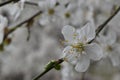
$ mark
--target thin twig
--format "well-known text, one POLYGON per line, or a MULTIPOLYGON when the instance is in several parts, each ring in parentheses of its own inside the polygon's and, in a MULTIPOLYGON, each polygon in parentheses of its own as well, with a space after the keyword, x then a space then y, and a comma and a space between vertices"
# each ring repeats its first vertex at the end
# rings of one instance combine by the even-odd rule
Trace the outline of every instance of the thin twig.
POLYGON ((84 71, 81 75, 81 79, 79 80, 85 80, 86 71, 85 73, 84 71))
POLYGON ((25 0, 25 4, 33 5, 38 6, 38 4, 34 2, 26 1, 25 0))
POLYGON ((62 58, 58 60, 57 59, 56 64, 52 65, 49 69, 45 69, 40 75, 36 76, 33 80, 37 80, 41 77, 52 69, 57 65, 61 64, 64 60, 62 58))
POLYGON ((0 3, 0 7, 10 3, 13 2, 17 2, 21 0, 9 0, 7 1, 6 1, 2 3, 0 3))
POLYGON ((33 19, 38 16, 43 12, 41 11, 37 12, 37 13, 26 20, 17 25, 15 28, 11 29, 8 33, 9 34, 13 32, 18 28, 22 26, 20 25, 24 25, 23 24, 28 22, 29 20, 33 19))
MULTIPOLYGON (((21 0, 10 0, 0 3, 0 7, 4 6, 5 5, 13 2, 17 2, 21 0)), ((25 1, 26 5, 27 4, 38 6, 37 3, 32 2, 28 1, 25 1)))

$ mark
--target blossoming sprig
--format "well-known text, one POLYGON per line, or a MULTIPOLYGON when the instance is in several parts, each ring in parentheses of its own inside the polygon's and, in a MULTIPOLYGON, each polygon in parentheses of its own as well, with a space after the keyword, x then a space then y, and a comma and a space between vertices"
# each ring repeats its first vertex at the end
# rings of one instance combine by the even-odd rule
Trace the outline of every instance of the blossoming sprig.
MULTIPOLYGON (((110 19, 111 21, 112 19, 120 10, 120 5, 117 10, 112 14, 114 15, 112 15, 101 25, 96 29, 96 36, 100 33, 102 29, 106 26, 109 21, 110 23, 110 19)), ((54 68, 54 66, 51 66, 51 68, 47 70, 45 70, 36 77, 31 80, 38 80, 39 79, 48 72, 54 68)), ((62 64, 60 63, 64 62, 64 58, 59 59, 56 61, 60 62, 59 61, 61 62, 57 64, 62 64)), ((89 41, 90 44, 94 39, 91 39, 93 40, 89 41)), ((96 38, 96 37, 95 36, 95 38, 96 38)))

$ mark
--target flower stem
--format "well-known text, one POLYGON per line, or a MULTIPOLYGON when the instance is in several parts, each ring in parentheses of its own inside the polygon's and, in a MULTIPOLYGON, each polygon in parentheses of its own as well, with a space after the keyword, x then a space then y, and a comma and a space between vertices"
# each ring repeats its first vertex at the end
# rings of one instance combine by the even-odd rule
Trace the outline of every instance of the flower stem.
POLYGON ((83 72, 81 76, 81 79, 79 80, 85 80, 85 76, 86 72, 83 72))
POLYGON ((33 79, 31 80, 37 80, 41 77, 52 69, 56 66, 60 64, 64 61, 62 57, 60 60, 59 58, 56 62, 55 60, 55 64, 51 65, 50 67, 46 69, 40 74, 33 79))

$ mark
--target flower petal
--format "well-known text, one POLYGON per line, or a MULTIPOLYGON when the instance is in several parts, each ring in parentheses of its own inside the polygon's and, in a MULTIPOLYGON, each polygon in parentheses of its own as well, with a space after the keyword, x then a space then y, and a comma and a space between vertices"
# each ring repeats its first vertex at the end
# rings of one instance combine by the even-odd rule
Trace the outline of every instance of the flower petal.
POLYGON ((0 45, 2 43, 4 35, 4 32, 2 30, 0 33, 0 45))
POLYGON ((116 67, 120 65, 120 54, 115 52, 113 53, 108 53, 110 54, 109 57, 111 61, 113 66, 116 67))
POLYGON ((115 32, 111 30, 108 32, 108 36, 106 37, 107 39, 108 44, 111 45, 115 43, 117 38, 117 36, 115 32))
POLYGON ((78 62, 75 67, 75 70, 78 72, 85 72, 88 68, 90 64, 90 60, 87 55, 83 55, 85 54, 81 55, 78 62))
POLYGON ((22 11, 24 8, 25 0, 20 0, 20 7, 22 11))
POLYGON ((79 33, 80 39, 82 42, 88 42, 94 38, 95 36, 95 26, 91 23, 87 23, 86 25, 81 28, 81 29, 77 31, 79 33))
POLYGON ((101 47, 97 44, 95 43, 91 43, 93 44, 87 44, 89 45, 85 46, 85 52, 86 52, 90 59, 95 60, 100 60, 103 56, 103 51, 101 47))
POLYGON ((100 36, 96 38, 97 42, 98 42, 102 45, 106 45, 107 42, 106 37, 100 34, 98 35, 100 36))
POLYGON ((65 26, 64 26, 62 30, 62 34, 64 35, 65 40, 66 40, 71 43, 74 41, 75 28, 71 26, 67 25, 65 26))
POLYGON ((7 18, 1 15, 0 16, 0 32, 4 30, 4 28, 8 26, 8 22, 7 18))
POLYGON ((77 60, 77 56, 76 58, 77 54, 74 50, 73 52, 73 48, 71 46, 67 46, 63 51, 64 55, 63 56, 66 60, 68 62, 72 64, 76 64, 77 60))
POLYGON ((104 45, 106 44, 107 45, 111 45, 115 43, 117 38, 117 36, 115 32, 114 31, 110 31, 106 34, 108 35, 104 35, 100 34, 100 37, 97 38, 97 40, 100 44, 101 42, 103 46, 104 45))

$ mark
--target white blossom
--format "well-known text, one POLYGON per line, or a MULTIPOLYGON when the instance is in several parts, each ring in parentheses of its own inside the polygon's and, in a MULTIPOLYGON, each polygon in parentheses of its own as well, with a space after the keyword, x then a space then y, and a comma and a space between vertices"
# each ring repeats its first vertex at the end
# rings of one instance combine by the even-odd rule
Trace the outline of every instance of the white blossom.
POLYGON ((75 70, 79 72, 85 72, 88 68, 90 64, 90 60, 95 60, 93 61, 100 60, 102 57, 102 50, 100 46, 96 43, 95 43, 88 44, 88 42, 95 38, 95 27, 93 23, 89 23, 87 24, 83 27, 81 29, 77 29, 77 30, 71 26, 68 25, 63 27, 62 31, 62 35, 63 34, 66 41, 68 45, 64 50, 63 52, 64 54, 65 60, 74 65, 75 66, 75 70))
POLYGON ((97 37, 97 40, 100 44, 101 45, 104 52, 103 51, 105 59, 107 56, 111 61, 113 65, 114 67, 115 65, 115 67, 120 65, 120 51, 119 53, 120 48, 119 43, 116 42, 117 36, 115 32, 114 31, 110 30, 107 35, 102 35, 102 33, 98 39, 97 37))

